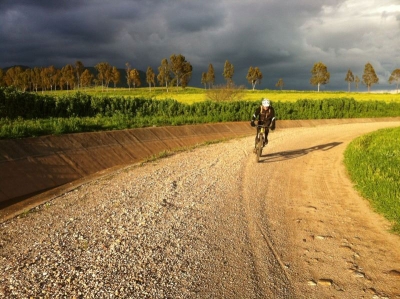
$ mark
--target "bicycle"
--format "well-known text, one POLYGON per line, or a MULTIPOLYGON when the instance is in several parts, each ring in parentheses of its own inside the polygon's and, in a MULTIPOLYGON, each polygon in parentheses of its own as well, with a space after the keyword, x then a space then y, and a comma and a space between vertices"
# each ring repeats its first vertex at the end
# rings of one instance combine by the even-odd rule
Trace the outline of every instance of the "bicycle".
POLYGON ((258 164, 260 157, 261 157, 263 148, 266 140, 265 139, 265 130, 268 129, 268 130, 271 129, 273 122, 274 124, 275 118, 276 117, 273 117, 269 126, 268 126, 261 124, 262 125, 257 124, 256 128, 260 128, 258 131, 256 138, 255 145, 255 149, 254 151, 256 155, 256 161, 258 164))

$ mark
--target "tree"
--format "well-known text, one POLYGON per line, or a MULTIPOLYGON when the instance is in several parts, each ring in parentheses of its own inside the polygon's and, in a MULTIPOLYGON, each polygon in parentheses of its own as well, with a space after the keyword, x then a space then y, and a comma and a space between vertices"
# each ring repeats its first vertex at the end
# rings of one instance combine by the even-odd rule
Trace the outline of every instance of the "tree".
POLYGON ((53 91, 53 86, 55 90, 56 82, 55 78, 56 80, 57 69, 52 65, 46 69, 47 83, 50 88, 51 91, 53 91))
POLYGON ((17 66, 9 68, 6 72, 5 77, 6 78, 4 78, 7 85, 8 86, 14 86, 18 88, 19 86, 21 74, 23 71, 21 67, 17 66))
POLYGON ((319 86, 318 87, 318 91, 319 93, 321 83, 322 84, 326 84, 329 83, 330 75, 331 74, 327 71, 327 67, 321 62, 317 62, 319 63, 315 63, 311 71, 312 77, 311 75, 310 84, 319 86))
POLYGON ((186 88, 188 85, 190 81, 192 73, 192 67, 190 64, 190 71, 185 74, 187 75, 184 75, 181 79, 181 84, 182 88, 186 88))
POLYGON ((129 88, 130 91, 131 82, 130 77, 131 66, 128 62, 124 65, 126 65, 126 76, 127 84, 129 88))
POLYGON ((190 63, 188 62, 184 56, 180 54, 178 55, 174 54, 170 56, 170 69, 173 74, 176 81, 176 85, 177 87, 180 85, 184 88, 190 80, 192 73, 192 67, 190 63))
POLYGON ((33 89, 37 92, 39 87, 41 86, 41 68, 37 67, 34 67, 33 71, 31 73, 31 80, 33 87, 33 89))
POLYGON ((215 83, 215 73, 213 65, 210 62, 206 76, 206 82, 209 86, 210 89, 215 83))
POLYGON ((106 62, 101 62, 96 65, 95 66, 95 67, 98 72, 97 77, 102 86, 102 92, 104 89, 105 84, 108 88, 108 85, 111 80, 111 72, 112 68, 110 64, 106 62))
POLYGON ((351 70, 349 69, 346 76, 345 81, 348 82, 348 90, 350 93, 350 87, 352 82, 354 82, 354 76, 351 70))
POLYGON ((389 78, 389 84, 392 84, 394 81, 396 84, 396 89, 398 94, 398 89, 400 81, 400 69, 395 69, 392 73, 390 77, 389 78))
POLYGON ((91 84, 93 80, 94 76, 90 72, 88 69, 84 69, 86 70, 81 74, 80 81, 80 86, 85 87, 89 87, 91 84))
POLYGON ((154 87, 155 85, 155 74, 153 68, 149 66, 147 69, 146 74, 146 82, 148 83, 150 91, 151 91, 151 89, 152 83, 154 87))
POLYGON ((75 68, 76 74, 77 84, 78 90, 80 87, 80 79, 82 72, 83 74, 84 68, 85 70, 83 63, 79 60, 75 62, 75 68))
POLYGON ((257 66, 254 68, 251 66, 248 71, 246 78, 248 81, 252 86, 252 90, 254 91, 256 84, 260 84, 263 77, 262 73, 257 66))
POLYGON ((28 88, 29 88, 31 79, 31 70, 29 69, 27 69, 20 74, 19 86, 24 93, 28 88))
POLYGON ((62 76, 61 74, 61 70, 60 69, 56 69, 56 72, 52 79, 54 86, 54 90, 57 90, 57 85, 59 86, 61 85, 60 81, 62 76))
POLYGON ((276 84, 275 86, 281 89, 282 91, 284 84, 284 82, 282 78, 280 78, 276 84))
POLYGON ((360 81, 359 77, 356 75, 354 80, 356 89, 358 90, 360 81))
POLYGON ((234 66, 227 60, 226 60, 224 65, 223 76, 226 80, 227 82, 227 86, 229 86, 233 85, 233 84, 234 66))
MULTIPOLYGON (((49 84, 47 76, 47 71, 45 67, 41 67, 40 70, 40 82, 42 93, 49 87, 49 84)), ((76 82, 71 82, 71 87, 72 89, 72 85, 76 84, 74 83, 76 82)), ((72 74, 73 72, 73 65, 72 67, 72 74)))
MULTIPOLYGON (((68 64, 61 69, 61 70, 63 81, 66 83, 67 87, 67 91, 68 91, 70 86, 72 85, 75 80, 75 76, 74 67, 70 64, 68 64)), ((43 89, 43 86, 42 87, 43 89)))
POLYGON ((168 93, 168 84, 171 80, 171 77, 169 64, 167 59, 166 58, 162 59, 161 64, 158 68, 159 74, 158 72, 157 79, 160 85, 161 86, 165 85, 166 86, 166 90, 168 93))
POLYGON ((42 68, 41 74, 42 90, 42 94, 43 92, 43 91, 48 89, 51 88, 51 80, 50 82, 51 72, 50 74, 51 69, 48 67, 44 67, 46 68, 42 68))
POLYGON ((205 72, 203 72, 201 78, 201 84, 203 84, 205 89, 206 89, 207 85, 207 73, 205 72))
POLYGON ((41 68, 40 73, 40 80, 42 88, 42 92, 45 90, 51 89, 52 91, 53 83, 52 78, 56 72, 56 68, 53 66, 48 66, 50 67, 41 68))
POLYGON ((109 85, 113 78, 113 68, 112 66, 108 64, 105 75, 105 80, 107 89, 108 89, 109 85))
POLYGON ((140 86, 141 84, 140 75, 138 70, 136 69, 134 69, 130 71, 130 79, 133 84, 134 89, 135 88, 140 86))
POLYGON ((120 73, 116 67, 114 67, 116 66, 112 67, 111 75, 111 79, 114 84, 114 91, 116 87, 116 86, 120 81, 120 73))
POLYGON ((368 89, 368 92, 370 92, 370 89, 372 85, 379 82, 379 80, 372 65, 368 62, 365 66, 363 76, 362 75, 363 80, 362 83, 366 85, 368 89))

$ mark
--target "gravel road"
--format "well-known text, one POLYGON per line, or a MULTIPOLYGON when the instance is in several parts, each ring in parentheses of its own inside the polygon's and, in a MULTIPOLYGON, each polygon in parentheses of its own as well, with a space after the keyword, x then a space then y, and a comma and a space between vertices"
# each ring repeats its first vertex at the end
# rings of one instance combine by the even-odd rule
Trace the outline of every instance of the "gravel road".
POLYGON ((336 125, 278 130, 270 135, 270 141, 258 165, 252 152, 253 136, 200 147, 141 165, 133 165, 87 183, 68 193, 64 194, 29 212, 0 224, 0 298, 376 298, 400 298, 400 238, 389 233, 389 223, 372 211, 367 202, 355 192, 342 164, 342 154, 348 143, 357 136, 383 127, 400 126, 400 122, 371 123, 336 125))

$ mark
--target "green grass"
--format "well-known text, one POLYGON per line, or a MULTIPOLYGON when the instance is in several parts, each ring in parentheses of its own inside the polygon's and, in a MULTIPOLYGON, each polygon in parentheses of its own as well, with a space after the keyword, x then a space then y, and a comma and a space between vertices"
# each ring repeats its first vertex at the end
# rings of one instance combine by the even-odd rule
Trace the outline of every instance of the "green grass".
POLYGON ((374 209, 379 213, 385 216, 392 224, 392 229, 396 234, 400 234, 400 128, 382 129, 360 137, 351 142, 345 152, 345 163, 351 178, 355 184, 356 188, 362 196, 370 201, 374 209))
POLYGON ((89 117, 52 118, 42 119, 25 120, 21 118, 14 120, 4 119, 0 119, 0 139, 10 139, 32 137, 36 137, 46 135, 58 135, 74 133, 119 130, 155 126, 178 125, 206 123, 207 120, 200 117, 179 117, 181 116, 167 118, 162 116, 154 117, 136 117, 132 118, 127 115, 117 113, 110 117, 103 116, 89 117))

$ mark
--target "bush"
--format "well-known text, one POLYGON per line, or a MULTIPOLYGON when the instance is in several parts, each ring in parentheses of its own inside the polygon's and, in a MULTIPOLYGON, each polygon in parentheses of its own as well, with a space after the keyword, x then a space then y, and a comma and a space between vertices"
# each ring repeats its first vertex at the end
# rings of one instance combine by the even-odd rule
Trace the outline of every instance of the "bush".
MULTIPOLYGON (((34 136, 52 133, 57 134, 98 130, 120 129, 156 125, 180 125, 196 123, 203 123, 237 121, 249 121, 256 108, 260 105, 260 101, 245 101, 241 100, 231 101, 214 101, 208 100, 191 104, 182 103, 172 99, 161 100, 140 98, 99 96, 80 93, 58 97, 52 96, 44 96, 33 93, 20 92, 12 88, 0 88, 0 119, 1 131, 0 138, 10 138, 34 136)), ((332 98, 321 100, 304 99, 294 102, 279 102, 273 103, 278 120, 316 119, 400 116, 400 103, 394 102, 387 103, 382 101, 366 101, 358 102, 351 98, 332 98)))

